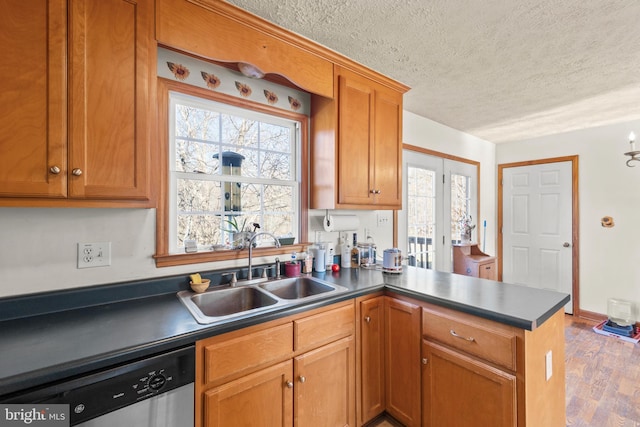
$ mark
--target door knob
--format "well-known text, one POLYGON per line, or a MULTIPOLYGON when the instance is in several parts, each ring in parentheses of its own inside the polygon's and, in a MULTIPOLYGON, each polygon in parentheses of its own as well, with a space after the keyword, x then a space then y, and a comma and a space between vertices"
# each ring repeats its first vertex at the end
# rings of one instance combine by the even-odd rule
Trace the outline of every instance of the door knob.
POLYGON ((571 246, 569 242, 564 242, 563 245, 563 247, 567 248, 571 246))

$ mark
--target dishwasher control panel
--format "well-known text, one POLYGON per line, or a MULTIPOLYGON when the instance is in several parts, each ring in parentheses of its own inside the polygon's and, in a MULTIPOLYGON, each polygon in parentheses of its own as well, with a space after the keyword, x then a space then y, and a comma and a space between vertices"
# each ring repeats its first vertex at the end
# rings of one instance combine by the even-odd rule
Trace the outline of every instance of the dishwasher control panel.
POLYGON ((37 403, 70 404, 71 425, 77 424, 193 382, 195 377, 195 346, 189 346, 110 368, 59 383, 46 386, 14 397, 9 401, 2 403, 37 403))

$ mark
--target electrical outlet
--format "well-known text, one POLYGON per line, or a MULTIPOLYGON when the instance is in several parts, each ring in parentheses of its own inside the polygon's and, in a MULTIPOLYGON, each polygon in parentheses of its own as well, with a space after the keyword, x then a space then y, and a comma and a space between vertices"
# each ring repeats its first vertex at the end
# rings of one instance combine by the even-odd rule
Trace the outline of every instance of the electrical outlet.
POLYGON ((111 242, 101 242, 97 243, 78 243, 77 262, 77 269, 109 266, 111 265, 111 242))
POLYGON ((377 215, 377 227, 388 227, 391 223, 391 213, 389 212, 383 211, 385 212, 378 212, 377 215))
POLYGON ((545 358, 545 363, 546 381, 549 381, 552 376, 552 352, 551 350, 546 353, 545 358))

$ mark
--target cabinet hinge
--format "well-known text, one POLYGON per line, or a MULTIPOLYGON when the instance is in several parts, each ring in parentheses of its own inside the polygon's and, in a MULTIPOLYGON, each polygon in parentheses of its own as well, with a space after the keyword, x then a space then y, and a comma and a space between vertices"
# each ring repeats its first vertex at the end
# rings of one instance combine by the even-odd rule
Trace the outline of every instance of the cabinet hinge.
POLYGON ((444 185, 445 183, 445 174, 442 175, 442 181, 444 185))

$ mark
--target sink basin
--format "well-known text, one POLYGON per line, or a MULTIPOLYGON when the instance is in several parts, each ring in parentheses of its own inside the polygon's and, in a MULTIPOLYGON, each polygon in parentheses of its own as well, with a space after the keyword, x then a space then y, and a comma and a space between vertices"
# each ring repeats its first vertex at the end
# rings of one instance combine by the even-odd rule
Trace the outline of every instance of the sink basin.
POLYGON ((280 298, 287 300, 295 300, 326 293, 336 291, 336 287, 309 277, 299 277, 297 278, 289 278, 266 283, 260 285, 261 288, 275 295, 280 298))
POLYGON ((182 291, 178 293, 178 296, 198 322, 206 324, 235 318, 247 315, 254 312, 258 312, 277 305, 279 301, 274 297, 255 287, 251 286, 242 287, 228 288, 220 290, 214 290, 200 294, 194 294, 188 291, 182 291))
POLYGON ((190 312, 198 323, 204 324, 221 323, 227 321, 236 320, 298 304, 347 290, 347 288, 335 284, 331 284, 311 277, 297 277, 264 281, 258 285, 252 281, 245 284, 239 281, 236 287, 217 289, 212 289, 200 294, 195 294, 190 291, 180 291, 177 296, 190 312))
POLYGON ((277 300, 253 287, 238 287, 197 295, 192 298, 193 303, 197 306, 204 315, 217 317, 230 315, 241 312, 276 304, 277 300))

